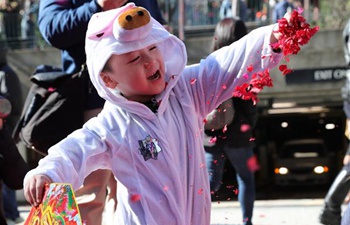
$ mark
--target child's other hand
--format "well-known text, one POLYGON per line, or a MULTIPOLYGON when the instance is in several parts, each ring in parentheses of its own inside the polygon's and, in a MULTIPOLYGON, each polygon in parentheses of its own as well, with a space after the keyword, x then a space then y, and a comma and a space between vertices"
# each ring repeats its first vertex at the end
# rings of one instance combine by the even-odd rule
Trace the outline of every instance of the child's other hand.
MULTIPOLYGON (((272 44, 277 42, 280 38, 281 37, 281 33, 279 31, 278 33, 279 29, 278 23, 276 23, 273 29, 273 31, 271 35, 270 43, 272 44)), ((286 19, 288 23, 290 23, 291 17, 291 12, 287 12, 284 16, 285 17, 282 17, 286 19)))
POLYGON ((36 207, 42 202, 44 196, 45 186, 46 185, 50 183, 52 183, 52 181, 48 176, 44 175, 34 175, 33 177, 29 178, 25 184, 24 185, 24 195, 27 201, 32 205, 36 207))

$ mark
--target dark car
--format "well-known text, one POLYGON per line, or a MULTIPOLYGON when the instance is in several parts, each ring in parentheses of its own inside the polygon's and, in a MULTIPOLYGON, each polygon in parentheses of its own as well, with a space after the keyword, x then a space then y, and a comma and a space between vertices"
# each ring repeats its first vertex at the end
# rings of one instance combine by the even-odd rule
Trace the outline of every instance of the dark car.
POLYGON ((294 140, 286 142, 283 145, 274 161, 274 176, 276 185, 284 186, 289 185, 311 185, 328 184, 331 178, 329 170, 330 166, 330 158, 324 142, 322 139, 302 139, 300 140, 294 140))

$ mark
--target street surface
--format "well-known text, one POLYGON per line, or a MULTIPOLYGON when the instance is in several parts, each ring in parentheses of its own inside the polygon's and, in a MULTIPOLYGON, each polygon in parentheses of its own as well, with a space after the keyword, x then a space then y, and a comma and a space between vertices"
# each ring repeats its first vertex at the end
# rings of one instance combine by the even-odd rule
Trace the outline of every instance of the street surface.
MULTIPOLYGON (((281 200, 258 200, 255 202, 253 223, 256 225, 321 225, 318 222, 318 215, 322 207, 323 199, 285 199, 281 200)), ((240 225, 242 220, 240 208, 238 203, 235 199, 231 201, 220 201, 212 203, 211 225, 240 225)), ((29 212, 30 208, 28 205, 22 205, 19 207, 22 218, 26 218, 29 212)), ((345 210, 345 205, 343 207, 345 210)), ((23 223, 18 225, 23 225, 23 223)))
MULTIPOLYGON (((272 184, 257 188, 257 195, 254 208, 253 225, 321 225, 318 221, 318 217, 324 201, 323 199, 327 192, 329 186, 309 186, 281 188, 272 184)), ((222 189, 216 196, 216 198, 212 202, 211 225, 241 225, 242 223, 241 212, 237 197, 234 191, 235 188, 229 185, 222 189)), ((19 208, 22 217, 26 218, 30 210, 30 206, 26 204, 21 204, 19 208)), ((111 225, 106 222, 102 225, 111 225)), ((346 205, 343 205, 343 210, 345 209, 346 205)), ((23 223, 18 225, 23 225, 23 223)))

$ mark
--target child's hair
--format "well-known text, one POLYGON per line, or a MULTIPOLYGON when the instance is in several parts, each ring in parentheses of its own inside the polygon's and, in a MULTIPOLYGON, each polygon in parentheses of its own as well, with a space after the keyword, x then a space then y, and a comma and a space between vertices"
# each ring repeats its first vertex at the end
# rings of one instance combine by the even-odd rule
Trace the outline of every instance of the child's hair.
POLYGON ((224 19, 220 21, 217 25, 215 29, 214 36, 214 38, 212 42, 211 50, 214 51, 230 44, 238 40, 247 34, 247 29, 245 25, 244 21, 239 18, 224 18, 224 19))

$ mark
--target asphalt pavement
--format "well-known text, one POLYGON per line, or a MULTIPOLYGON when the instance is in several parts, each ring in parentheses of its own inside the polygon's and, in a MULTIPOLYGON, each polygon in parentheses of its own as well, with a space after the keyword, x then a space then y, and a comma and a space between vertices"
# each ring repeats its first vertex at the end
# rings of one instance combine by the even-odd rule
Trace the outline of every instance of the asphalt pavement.
MULTIPOLYGON (((320 199, 289 199, 267 200, 259 200, 255 201, 253 221, 253 225, 321 225, 318 221, 318 216, 321 210, 323 203, 323 199, 319 198, 320 199)), ((235 200, 230 201, 216 201, 212 202, 211 225, 238 225, 242 224, 241 212, 240 210, 239 203, 235 200)), ((19 208, 22 218, 26 218, 31 207, 27 205, 20 205, 19 208)), ((345 205, 343 205, 343 206, 345 210, 345 205)), ((24 223, 18 224, 23 225, 24 223)))

